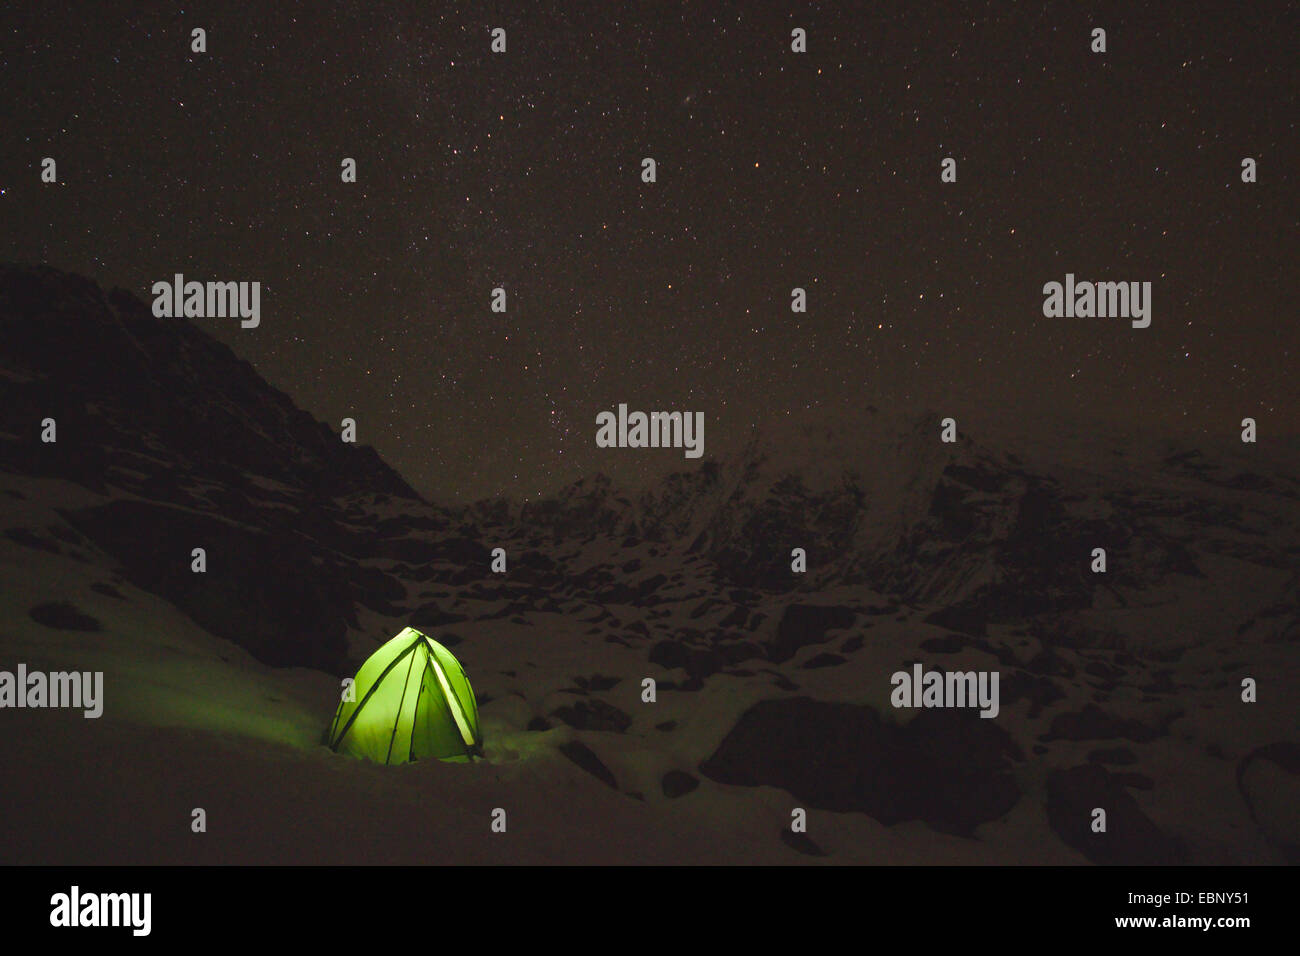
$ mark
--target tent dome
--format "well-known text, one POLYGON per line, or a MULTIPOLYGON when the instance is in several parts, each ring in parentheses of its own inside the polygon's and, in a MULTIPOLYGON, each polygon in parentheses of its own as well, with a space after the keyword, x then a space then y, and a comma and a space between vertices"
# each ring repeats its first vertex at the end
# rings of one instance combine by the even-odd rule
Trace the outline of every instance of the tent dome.
POLYGON ((340 702, 327 738, 330 748, 390 765, 419 759, 466 760, 483 754, 475 694, 457 659, 443 646, 416 629, 407 627, 368 658, 357 673, 350 698, 340 702))

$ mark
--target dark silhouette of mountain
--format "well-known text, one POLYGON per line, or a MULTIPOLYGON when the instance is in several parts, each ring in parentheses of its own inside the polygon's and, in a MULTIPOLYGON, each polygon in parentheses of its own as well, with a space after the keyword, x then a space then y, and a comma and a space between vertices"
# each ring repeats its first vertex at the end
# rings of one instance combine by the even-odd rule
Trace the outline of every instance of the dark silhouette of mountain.
POLYGON ((349 525, 338 501, 352 495, 420 502, 419 497, 370 447, 352 447, 262 379, 245 360, 184 319, 159 319, 133 294, 115 289, 106 296, 95 282, 50 268, 0 266, 0 468, 22 474, 64 479, 116 498, 106 504, 64 512, 69 523, 124 566, 132 583, 165 596, 211 632, 245 646, 267 663, 308 665, 340 670, 345 666, 347 625, 357 623, 353 602, 385 608, 384 597, 405 591, 357 560, 383 552, 383 543, 349 525), (191 571, 192 549, 205 548, 208 568, 202 576, 191 571), (41 441, 44 420, 54 420, 56 442, 41 441))
POLYGON ((129 488, 131 471, 157 472, 149 456, 162 456, 172 471, 174 487, 208 479, 235 485, 251 476, 280 482, 323 497, 375 491, 418 501, 418 495, 369 447, 344 444, 336 431, 295 406, 285 394, 267 384, 247 362, 185 319, 154 318, 149 307, 132 293, 116 289, 105 295, 95 282, 47 267, 0 266, 0 356, 6 376, 3 427, 10 437, 0 444, 1 464, 15 470, 65 477, 96 488, 110 480, 156 500, 175 492, 164 485, 129 488), (57 420, 60 441, 55 449, 40 447, 40 422, 47 417, 57 420))

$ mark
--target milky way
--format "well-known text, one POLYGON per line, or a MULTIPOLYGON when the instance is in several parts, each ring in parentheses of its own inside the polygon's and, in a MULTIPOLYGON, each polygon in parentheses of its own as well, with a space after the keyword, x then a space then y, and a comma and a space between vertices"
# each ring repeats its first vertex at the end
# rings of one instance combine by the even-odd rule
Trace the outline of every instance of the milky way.
POLYGON ((219 319, 197 320, 303 405, 335 426, 344 417, 418 488, 436 497, 534 495, 596 468, 628 481, 683 463, 679 453, 622 455, 597 448, 595 415, 615 406, 701 410, 709 420, 708 457, 726 453, 754 426, 798 408, 839 412, 865 403, 957 415, 996 402, 1048 423, 1062 415, 1126 418, 1204 436, 1233 436, 1247 414, 1276 434, 1299 427, 1292 378, 1298 334, 1289 280, 1296 254, 1294 51, 1282 3, 1135 15, 1126 4, 983 12, 977 17, 859 5, 749 9, 720 5, 566 3, 564 15, 527 5, 227 4, 153 10, 104 1, 79 18, 38 8, 3 13, 3 76, 8 110, 0 168, 0 260, 47 262, 138 293, 172 274, 263 283, 262 322, 253 330, 219 319), (1152 283, 1153 324, 1136 331, 1127 322, 1043 317, 1042 285, 1067 275, 1152 283), (44 156, 58 160, 58 184, 39 181, 44 156), (1258 161, 1258 183, 1240 181, 1242 158, 1258 161), (357 160, 357 183, 340 181, 343 158, 357 160), (192 28, 207 30, 207 52, 191 52, 192 28), (1094 27, 1108 31, 1105 54, 1089 49, 1094 27), (492 28, 506 30, 506 53, 490 52, 492 28), (807 30, 807 53, 791 51, 792 29, 807 30), (807 290, 807 312, 790 311, 794 287, 807 290), (940 182, 940 162, 955 159, 957 182, 940 182), (495 287, 507 290, 507 312, 489 310, 495 287), (657 182, 641 181, 643 158, 656 159, 657 182))

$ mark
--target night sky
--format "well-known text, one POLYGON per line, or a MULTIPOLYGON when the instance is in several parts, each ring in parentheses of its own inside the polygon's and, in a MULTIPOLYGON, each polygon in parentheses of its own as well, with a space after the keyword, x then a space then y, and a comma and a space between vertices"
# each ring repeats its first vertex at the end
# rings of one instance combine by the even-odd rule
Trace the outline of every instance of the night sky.
POLYGON ((1063 415, 1131 418, 1192 435, 1235 436, 1242 416, 1259 416, 1261 437, 1300 430, 1296 399, 1297 312, 1293 288, 1297 247, 1295 15, 1285 4, 1179 4, 1135 14, 1131 4, 959 5, 887 4, 557 4, 315 3, 157 5, 104 1, 76 17, 27 1, 1 11, 0 261, 43 262, 150 296, 153 281, 172 278, 262 281, 262 325, 243 331, 235 319, 198 320, 306 409, 337 426, 344 415, 418 489, 438 499, 536 495, 597 468, 629 482, 665 468, 699 467, 676 451, 609 451, 595 447, 595 414, 616 405, 705 412, 707 461, 732 448, 754 425, 808 406, 834 417, 860 404, 961 416, 981 404, 1017 407, 1046 428, 1063 415), (1124 319, 1044 319, 1042 285, 1070 273, 1093 280, 1153 282, 1152 327, 1137 331, 1124 319), (41 157, 57 159, 59 184, 40 183, 41 157), (791 314, 790 289, 808 289, 808 314, 791 314), (507 53, 490 53, 491 27, 507 30, 507 53), (1090 52, 1091 28, 1106 28, 1108 53, 1090 52), (1259 182, 1240 182, 1241 159, 1257 159, 1259 182), (957 159, 957 183, 940 183, 940 160, 957 159), (493 287, 507 289, 508 313, 489 311, 493 287), (807 29, 808 53, 790 52, 792 28, 807 29), (358 183, 340 182, 342 158, 357 159, 358 183), (192 28, 207 30, 207 53, 190 53, 192 28), (640 181, 645 156, 658 161, 658 183, 640 181))

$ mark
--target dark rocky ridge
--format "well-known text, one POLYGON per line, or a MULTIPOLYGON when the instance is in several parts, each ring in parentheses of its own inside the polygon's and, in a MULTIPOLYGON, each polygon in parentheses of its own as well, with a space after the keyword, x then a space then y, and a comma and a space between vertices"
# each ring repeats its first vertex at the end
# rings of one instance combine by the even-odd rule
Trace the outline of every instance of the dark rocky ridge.
MULTIPOLYGON (((250 474, 280 482, 320 498, 379 492, 413 500, 420 498, 370 447, 345 445, 336 431, 295 406, 287 395, 267 384, 247 362, 185 319, 158 319, 136 295, 116 288, 106 295, 93 281, 46 267, 0 266, 0 368, 5 372, 5 401, 0 408, 0 466, 18 472, 62 477, 95 487, 163 457, 176 485, 198 480, 227 482, 236 487, 250 474), (40 443, 39 422, 48 416, 58 422, 59 442, 50 448, 40 443)), ((168 487, 145 487, 155 498, 167 495, 168 487)))
MULTIPOLYGON (((229 349, 184 319, 157 319, 140 299, 119 289, 105 295, 95 282, 46 267, 0 267, 0 471, 64 479, 120 499, 103 506, 63 513, 69 523, 122 565, 133 584, 166 597, 212 633, 242 645, 265 663, 347 670, 345 630, 357 621, 353 602, 384 611, 406 596, 402 584, 363 562, 378 557, 432 559, 436 552, 406 538, 411 525, 390 529, 392 540, 350 522, 340 502, 347 496, 386 497, 421 505, 420 497, 370 448, 344 444, 333 430, 297 407, 229 349), (207 551, 208 570, 202 578, 190 570, 191 551, 198 546, 207 551), (40 422, 47 417, 56 421, 57 443, 42 443, 40 422)), ((432 514, 430 524, 444 527, 450 520, 432 514)))

